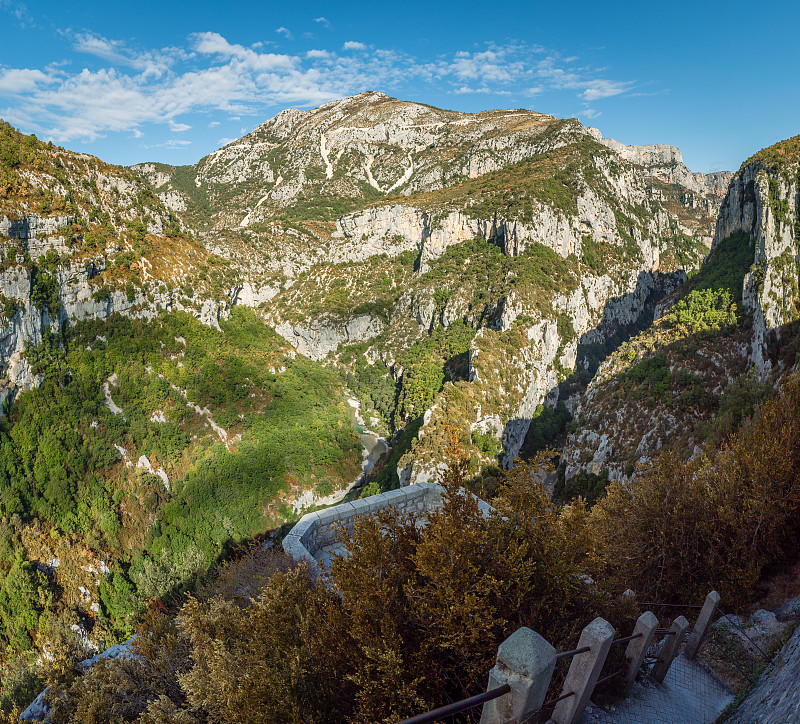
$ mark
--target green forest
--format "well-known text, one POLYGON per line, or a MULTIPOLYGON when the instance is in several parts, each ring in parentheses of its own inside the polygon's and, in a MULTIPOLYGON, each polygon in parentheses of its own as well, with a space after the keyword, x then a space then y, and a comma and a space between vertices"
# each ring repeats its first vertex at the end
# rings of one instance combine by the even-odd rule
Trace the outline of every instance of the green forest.
POLYGON ((12 663, 48 639, 63 621, 80 621, 109 645, 130 635, 133 620, 155 599, 166 600, 197 585, 213 563, 226 557, 237 545, 280 525, 291 512, 285 502, 306 488, 339 489, 359 474, 361 445, 345 411, 337 373, 311 361, 286 355, 283 342, 248 309, 237 307, 218 331, 185 314, 165 314, 148 323, 116 315, 105 323, 81 323, 25 351, 30 362, 43 378, 38 388, 20 394, 0 422, 0 643, 6 663, 12 663), (88 575, 81 567, 52 561, 66 556, 85 560, 84 569, 103 561, 110 569, 107 576, 88 575), (79 586, 89 589, 89 595, 75 595, 79 586), (104 387, 117 411, 107 404, 104 387))

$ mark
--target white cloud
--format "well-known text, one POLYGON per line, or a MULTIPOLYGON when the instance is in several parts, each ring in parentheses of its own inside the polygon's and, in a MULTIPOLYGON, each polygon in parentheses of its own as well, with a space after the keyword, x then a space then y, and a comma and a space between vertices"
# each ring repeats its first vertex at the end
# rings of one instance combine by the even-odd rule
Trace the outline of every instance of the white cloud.
POLYGON ((577 96, 588 102, 618 95, 628 92, 635 87, 635 81, 619 81, 594 77, 597 73, 590 68, 563 68, 556 56, 550 56, 541 61, 538 66, 536 72, 537 77, 546 80, 550 86, 556 89, 567 89, 580 91, 577 96))
MULTIPOLYGON (((77 49, 99 60, 93 67, 75 71, 68 65, 52 63, 40 69, 0 67, 0 94, 11 100, 2 110, 5 119, 35 133, 61 142, 77 139, 93 140, 108 133, 140 130, 147 124, 164 124, 174 133, 189 133, 192 123, 187 114, 216 112, 223 119, 240 123, 244 117, 263 116, 287 106, 311 107, 371 88, 407 97, 410 88, 428 86, 458 94, 534 96, 553 91, 574 92, 587 106, 598 100, 629 92, 634 82, 614 80, 589 67, 581 67, 539 47, 520 44, 486 44, 482 49, 464 50, 426 62, 398 50, 371 47, 369 54, 313 49, 300 54, 288 54, 232 43, 217 32, 191 34, 186 47, 151 50, 131 49, 122 42, 87 33, 69 36, 77 49)), ((350 40, 343 45, 345 51, 368 49, 365 44, 350 40)))
POLYGON ((281 26, 275 30, 276 33, 283 35, 289 40, 293 40, 293 36, 291 32, 288 28, 281 26))
POLYGON ((212 121, 208 124, 208 128, 212 128, 220 125, 220 122, 218 121, 212 121))
POLYGON ((46 85, 55 81, 52 77, 37 69, 16 69, 13 68, 9 69, 0 70, 0 92, 4 93, 15 94, 29 91, 41 85, 46 85))
POLYGON ((330 28, 331 27, 331 23, 323 16, 320 17, 316 18, 315 17, 314 22, 320 24, 326 28, 330 28))
POLYGON ((178 149, 187 147, 192 144, 193 141, 181 139, 169 139, 162 143, 145 145, 144 148, 161 148, 178 149))
POLYGON ((74 36, 73 45, 76 51, 86 53, 110 62, 118 66, 130 67, 141 71, 147 75, 158 77, 165 73, 175 60, 175 55, 181 55, 181 51, 173 49, 172 53, 152 51, 146 52, 128 50, 121 41, 110 40, 98 35, 87 33, 81 33, 74 36))
POLYGON ((592 108, 585 108, 579 115, 588 119, 593 119, 601 115, 602 112, 592 108))
POLYGON ((585 90, 580 94, 583 99, 590 102, 594 100, 615 96, 626 92, 634 85, 633 82, 622 82, 599 79, 587 82, 585 90))
POLYGON ((475 88, 467 86, 462 86, 457 88, 452 91, 456 94, 484 94, 507 95, 511 95, 510 91, 496 90, 484 85, 483 86, 475 88))
POLYGON ((453 75, 460 80, 476 80, 506 83, 525 73, 525 68, 523 62, 510 60, 504 51, 489 50, 478 53, 458 52, 453 60, 440 66, 442 74, 453 75))
POLYGON ((217 55, 237 60, 245 68, 256 71, 270 71, 287 70, 295 67, 298 59, 284 54, 266 53, 259 53, 251 49, 238 44, 231 44, 223 37, 217 33, 209 32, 194 34, 194 49, 202 54, 217 55))

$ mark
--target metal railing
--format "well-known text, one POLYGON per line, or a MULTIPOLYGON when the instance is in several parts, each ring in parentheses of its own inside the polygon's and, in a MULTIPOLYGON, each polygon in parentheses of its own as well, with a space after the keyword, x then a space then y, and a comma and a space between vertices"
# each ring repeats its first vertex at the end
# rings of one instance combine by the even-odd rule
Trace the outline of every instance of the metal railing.
POLYGON ((573 650, 560 653, 555 655, 555 661, 558 661, 564 659, 583 653, 590 651, 590 646, 585 646, 580 648, 573 650))
MULTIPOLYGON (((431 724, 441 718, 454 715, 502 696, 511 692, 511 687, 507 684, 475 696, 443 706, 431 711, 403 720, 397 724, 431 724)), ((544 702, 540 708, 530 713, 532 715, 542 712, 575 695, 574 690, 551 700, 544 702)), ((576 649, 558 653, 554 656, 555 661, 566 659, 590 651, 591 647, 585 646, 576 649)), ((626 671, 624 667, 597 681, 595 687, 610 680, 626 671)), ((644 634, 640 633, 614 640, 611 645, 626 643, 639 638, 644 634)))
POLYGON ((431 711, 403 720, 398 724, 430 724, 444 717, 457 714, 484 703, 500 697, 511 692, 511 687, 507 684, 504 685, 475 696, 443 706, 431 711))
MULTIPOLYGON (((398 724, 431 724, 441 718, 461 713, 469 709, 497 698, 511 692, 511 687, 507 684, 486 692, 436 709, 398 722, 398 724)), ((558 703, 575 695, 574 690, 551 700, 544 702, 540 708, 535 711, 528 713, 532 716, 554 706, 558 703)), ((590 647, 585 646, 580 648, 559 653, 553 658, 557 661, 590 651, 590 647)))
MULTIPOLYGON (((446 717, 462 713, 470 709, 511 693, 511 687, 506 684, 485 692, 403 720, 396 724, 431 724, 446 717)), ((544 702, 537 710, 526 713, 526 720, 551 708, 560 702, 575 696, 576 691, 570 691, 544 702)), ((703 609, 702 605, 641 602, 639 606, 657 608, 664 607, 680 609, 703 609)), ((583 646, 575 649, 558 653, 554 657, 555 662, 570 658, 591 651, 591 646, 583 646)), ((629 671, 629 666, 624 666, 597 680, 592 688, 592 693, 599 686, 629 671)), ((644 633, 640 632, 631 635, 614 639, 609 646, 625 644, 643 637, 644 633)), ((655 628, 654 634, 664 638, 676 635, 676 631, 664 628, 655 628)), ((762 654, 763 652, 748 635, 744 634, 762 654)), ((645 660, 651 662, 659 657, 646 656, 645 660)), ((728 654, 722 649, 723 654, 728 654)))

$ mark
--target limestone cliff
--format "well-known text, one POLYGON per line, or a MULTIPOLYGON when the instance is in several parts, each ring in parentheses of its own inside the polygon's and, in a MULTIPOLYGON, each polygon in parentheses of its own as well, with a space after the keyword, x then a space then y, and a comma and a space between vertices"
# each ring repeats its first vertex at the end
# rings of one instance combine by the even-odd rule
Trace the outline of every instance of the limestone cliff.
MULTIPOLYGON (((463 388, 459 419, 471 430, 492 430, 508 461, 518 453, 533 413, 577 363, 579 346, 604 343, 647 313, 706 253, 725 176, 706 177, 689 172, 672 146, 625 146, 576 121, 525 110, 458 113, 394 99, 379 93, 365 93, 307 111, 289 109, 189 168, 142 163, 130 172, 51 148, 38 149, 52 169, 34 183, 60 198, 66 212, 53 220, 17 206, 0 229, 21 252, 8 258, 8 321, 4 344, 9 360, 64 321, 101 317, 116 312, 147 317, 159 309, 187 309, 212 325, 231 303, 258 307, 267 321, 302 354, 333 364, 360 380, 374 373, 362 368, 362 359, 395 391, 396 402, 382 411, 387 425, 399 427, 424 414, 425 426, 412 455, 420 471, 439 454, 436 431, 449 414, 450 386, 463 388), (451 372, 441 392, 417 377, 418 354, 435 334, 455 357, 469 353, 469 371, 451 372), (39 283, 53 276, 52 304, 46 305, 39 283), (37 260, 47 257, 47 271, 37 260)), ((34 381, 22 362, 8 369, 12 382, 34 381)), ((407 459, 400 464, 407 479, 416 479, 407 459)), ((435 377, 450 363, 443 358, 435 377)))
POLYGON ((149 185, 128 170, 116 167, 84 154, 76 154, 2 126, 5 153, 4 180, 0 196, 0 368, 4 400, 18 388, 37 384, 37 376, 33 373, 25 350, 49 340, 63 325, 90 319, 104 319, 117 312, 136 317, 152 318, 161 310, 184 309, 212 325, 229 306, 227 299, 201 278, 210 256, 189 238, 178 220, 155 195, 149 185))
POLYGON ((800 245, 800 156, 798 152, 798 136, 764 150, 745 163, 734 178, 720 209, 714 242, 715 246, 735 232, 747 233, 755 242, 751 269, 744 281, 743 303, 753 316, 752 361, 763 372, 772 366, 766 351, 770 337, 778 339, 784 328, 800 319, 800 294, 798 290, 798 256, 800 245))
POLYGON ((438 431, 456 405, 459 419, 470 430, 492 430, 508 461, 518 453, 533 413, 577 363, 579 345, 601 344, 652 311, 652 301, 671 290, 706 254, 726 176, 693 174, 673 146, 624 146, 577 122, 523 109, 467 114, 406 102, 377 93, 365 93, 307 111, 289 109, 189 168, 144 163, 134 169, 154 185, 160 198, 190 223, 209 248, 226 257, 241 276, 232 299, 262 309, 266 319, 298 352, 335 365, 357 376, 379 374, 398 399, 383 411, 387 424, 399 426, 425 413, 420 440, 399 467, 408 481, 430 477, 424 470, 440 453, 438 431), (434 399, 415 388, 417 353, 432 335, 451 338, 456 324, 469 330, 470 371, 452 375, 434 399), (540 276, 543 268, 551 268, 552 280, 540 276))
MULTIPOLYGON (((373 253, 398 251, 388 240, 400 236, 407 249, 428 239, 428 252, 469 235, 489 236, 498 230, 511 241, 546 240, 554 230, 559 238, 547 244, 576 252, 582 232, 597 238, 608 230, 609 219, 601 214, 599 229, 575 225, 571 219, 556 219, 547 204, 537 209, 528 224, 513 216, 492 219, 464 208, 431 209, 438 200, 429 196, 583 141, 600 140, 614 150, 611 158, 624 160, 638 180, 650 179, 657 185, 678 184, 695 196, 697 210, 681 220, 689 223, 688 235, 708 236, 722 190, 718 184, 702 182, 681 163, 679 150, 649 152, 650 147, 630 147, 602 138, 598 130, 529 110, 489 111, 475 114, 459 113, 391 98, 373 91, 330 103, 309 111, 287 109, 242 138, 213 153, 191 167, 177 168, 155 163, 141 164, 134 169, 150 181, 169 208, 182 210, 210 247, 237 263, 244 280, 256 289, 290 284, 300 274, 319 262, 360 260, 373 253), (660 171, 668 166, 680 169, 670 175, 660 171), (445 220, 441 218, 457 210, 462 214, 445 220), (381 206, 390 200, 391 213, 381 206), (354 249, 347 240, 359 241, 354 249)), ((580 202, 592 211, 599 201, 589 195, 580 202)), ((628 189, 618 189, 627 199, 628 189)))
POLYGON ((712 252, 697 275, 674 295, 666 298, 656 311, 657 322, 609 357, 601 366, 574 409, 576 419, 563 450, 564 477, 568 480, 580 472, 617 478, 630 476, 638 463, 648 460, 661 447, 676 446, 688 456, 700 454, 704 440, 718 441, 735 428, 734 422, 750 415, 755 404, 797 360, 794 341, 800 316, 800 293, 798 289, 798 252, 800 241, 800 145, 796 137, 762 150, 744 163, 731 180, 717 220, 712 252))

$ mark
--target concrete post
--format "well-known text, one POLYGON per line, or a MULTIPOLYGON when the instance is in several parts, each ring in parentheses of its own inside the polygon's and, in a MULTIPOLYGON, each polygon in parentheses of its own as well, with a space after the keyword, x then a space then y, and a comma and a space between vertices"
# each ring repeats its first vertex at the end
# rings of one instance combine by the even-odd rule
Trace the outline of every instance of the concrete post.
POLYGON ((585 708, 588 703, 608 654, 614 635, 614 627, 602 618, 598 617, 584 628, 576 648, 590 647, 590 651, 574 656, 562 690, 562 695, 574 692, 574 695, 559 702, 556 706, 551 718, 555 724, 576 724, 581 718, 585 708))
POLYGON ((544 701, 554 669, 556 651, 553 646, 537 633, 526 627, 522 627, 509 637, 499 646, 495 665, 490 672, 487 691, 508 683, 512 692, 484 704, 480 724, 504 724, 517 721, 530 713, 539 709, 544 701))
POLYGON ((684 651, 684 656, 689 659, 693 659, 696 656, 700 646, 707 632, 708 627, 717 610, 720 600, 720 596, 716 591, 712 591, 707 596, 684 651))
POLYGON ((682 640, 685 633, 689 628, 689 624, 685 617, 681 616, 674 620, 670 629, 671 635, 666 636, 661 652, 651 672, 652 678, 657 682, 662 683, 674 659, 679 652, 682 640))
POLYGON ((633 633, 634 635, 641 633, 642 636, 629 642, 625 652, 625 657, 630 663, 626 677, 626 681, 630 683, 634 681, 643 663, 649 648, 652 644, 658 624, 658 619, 652 612, 647 611, 638 618, 633 633))

